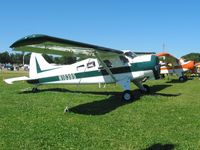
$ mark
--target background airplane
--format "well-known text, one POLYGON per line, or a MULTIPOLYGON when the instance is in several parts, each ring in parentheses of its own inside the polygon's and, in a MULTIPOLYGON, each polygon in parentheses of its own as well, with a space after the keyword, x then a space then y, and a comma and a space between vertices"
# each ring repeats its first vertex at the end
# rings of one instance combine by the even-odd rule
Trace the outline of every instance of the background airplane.
POLYGON ((29 83, 36 85, 33 89, 34 92, 37 91, 37 86, 44 84, 85 84, 108 83, 117 83, 122 87, 124 91, 122 94, 122 100, 129 101, 133 99, 133 94, 130 90, 130 83, 133 82, 141 91, 145 93, 149 92, 149 86, 141 84, 148 79, 159 79, 160 71, 159 61, 157 55, 144 55, 138 56, 134 53, 130 51, 122 51, 98 46, 74 41, 63 39, 53 37, 44 35, 30 35, 32 36, 27 36, 17 41, 11 45, 12 50, 22 51, 37 52, 31 54, 30 64, 30 68, 29 77, 22 77, 7 79, 5 81, 6 83, 11 84, 15 81, 21 81, 25 80, 29 83), (36 53, 43 53, 63 55, 75 55, 73 56, 87 55, 88 58, 86 59, 70 65, 53 66, 44 59, 41 54, 36 53))
POLYGON ((176 74, 179 78, 179 81, 183 81, 187 80, 187 76, 186 76, 183 74, 187 72, 194 73, 195 67, 195 62, 193 61, 185 61, 185 60, 181 58, 182 59, 178 59, 170 54, 166 52, 164 52, 156 54, 159 58, 160 63, 161 67, 160 70, 162 71, 160 72, 163 76, 170 73, 176 74))
POLYGON ((196 72, 200 78, 200 62, 198 63, 196 63, 195 66, 196 68, 196 72))

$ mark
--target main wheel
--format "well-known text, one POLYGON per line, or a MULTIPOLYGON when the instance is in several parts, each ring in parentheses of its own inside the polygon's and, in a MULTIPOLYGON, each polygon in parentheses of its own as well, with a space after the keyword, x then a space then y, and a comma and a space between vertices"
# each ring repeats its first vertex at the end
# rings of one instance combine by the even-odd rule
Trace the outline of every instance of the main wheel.
POLYGON ((148 85, 144 84, 143 86, 146 90, 147 91, 141 90, 140 90, 142 94, 146 94, 150 93, 150 87, 148 85))
POLYGON ((133 95, 132 95, 130 90, 125 90, 122 94, 122 100, 126 102, 129 102, 133 100, 133 95))
POLYGON ((182 82, 186 81, 186 78, 184 76, 180 76, 182 77, 179 77, 179 81, 182 82))

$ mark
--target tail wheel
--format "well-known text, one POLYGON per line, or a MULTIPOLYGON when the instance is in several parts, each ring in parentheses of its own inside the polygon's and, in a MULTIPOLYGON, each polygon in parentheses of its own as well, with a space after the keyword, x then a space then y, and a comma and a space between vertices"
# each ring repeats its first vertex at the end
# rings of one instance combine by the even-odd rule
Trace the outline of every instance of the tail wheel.
POLYGON ((147 90, 143 91, 145 90, 141 90, 140 89, 141 93, 145 94, 149 94, 150 92, 150 87, 148 85, 144 84, 143 87, 147 90))
POLYGON ((37 93, 39 91, 38 88, 32 88, 32 91, 33 93, 37 93))
POLYGON ((130 90, 125 90, 122 94, 122 100, 126 102, 131 102, 133 99, 133 95, 132 95, 130 90))

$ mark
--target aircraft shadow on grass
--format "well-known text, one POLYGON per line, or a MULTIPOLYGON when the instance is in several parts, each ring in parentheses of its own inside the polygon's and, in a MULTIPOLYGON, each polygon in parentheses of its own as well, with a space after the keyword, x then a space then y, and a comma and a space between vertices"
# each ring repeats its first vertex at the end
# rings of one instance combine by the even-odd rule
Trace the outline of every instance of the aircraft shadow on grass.
POLYGON ((167 79, 169 80, 165 82, 167 83, 184 83, 188 81, 189 80, 193 80, 193 78, 189 78, 188 76, 188 79, 184 81, 179 81, 179 79, 167 79))
MULTIPOLYGON (((103 115, 112 111, 116 109, 121 106, 129 104, 136 101, 140 99, 140 97, 144 95, 137 89, 137 90, 132 91, 134 94, 134 101, 128 103, 121 100, 121 92, 107 92, 83 91, 73 91, 62 88, 52 88, 50 89, 40 89, 39 92, 45 92, 49 91, 56 92, 66 92, 86 94, 103 95, 108 95, 109 97, 105 99, 100 100, 87 103, 76 106, 69 109, 70 112, 87 115, 103 115)), ((181 95, 180 93, 176 94, 171 94, 159 93, 157 92, 173 85, 155 85, 151 87, 151 92, 148 94, 151 95, 160 96, 173 97, 181 95)), ((20 92, 20 94, 25 94, 32 93, 32 91, 23 91, 25 92, 20 92)))
POLYGON ((163 144, 157 143, 159 144, 155 144, 143 150, 172 150, 176 147, 175 146, 174 144, 163 144))
POLYGON ((166 82, 167 83, 184 83, 188 81, 180 81, 177 79, 172 79, 166 82))

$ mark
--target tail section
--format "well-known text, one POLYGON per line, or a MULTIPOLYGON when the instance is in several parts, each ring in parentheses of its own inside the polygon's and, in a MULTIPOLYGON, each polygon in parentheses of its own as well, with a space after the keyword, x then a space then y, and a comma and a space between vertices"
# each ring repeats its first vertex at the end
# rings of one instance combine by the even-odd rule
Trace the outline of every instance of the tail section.
POLYGON ((53 70, 61 67, 54 66, 50 64, 45 60, 41 54, 33 53, 31 55, 30 64, 29 77, 23 76, 24 77, 19 77, 6 79, 4 80, 7 84, 11 84, 16 81, 28 81, 26 82, 37 84, 37 79, 41 77, 41 74, 39 73, 45 73, 45 72, 48 74, 42 74, 46 76, 50 74, 49 73, 48 71, 53 70))
POLYGON ((51 70, 55 68, 56 67, 50 64, 43 58, 42 54, 34 53, 32 53, 31 56, 30 60, 30 64, 29 77, 32 78, 37 78, 40 76, 37 74, 51 70))

